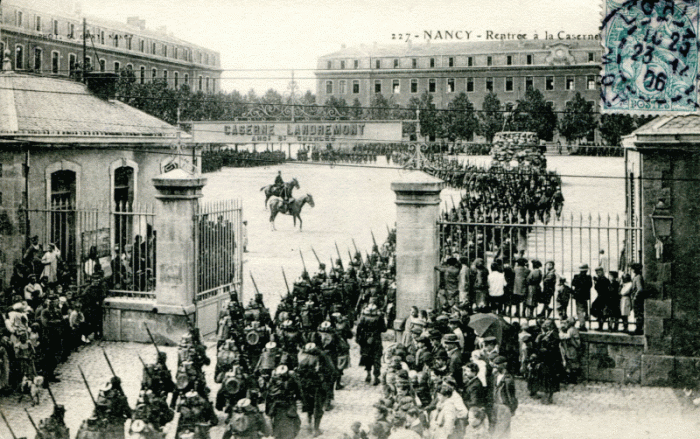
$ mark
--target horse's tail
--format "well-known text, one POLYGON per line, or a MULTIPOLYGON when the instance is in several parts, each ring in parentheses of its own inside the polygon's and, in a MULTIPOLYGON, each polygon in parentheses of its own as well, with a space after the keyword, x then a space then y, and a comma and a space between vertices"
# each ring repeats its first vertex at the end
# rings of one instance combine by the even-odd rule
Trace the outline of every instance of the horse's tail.
POLYGON ((260 190, 261 191, 265 190, 269 185, 268 185, 261 187, 260 190))

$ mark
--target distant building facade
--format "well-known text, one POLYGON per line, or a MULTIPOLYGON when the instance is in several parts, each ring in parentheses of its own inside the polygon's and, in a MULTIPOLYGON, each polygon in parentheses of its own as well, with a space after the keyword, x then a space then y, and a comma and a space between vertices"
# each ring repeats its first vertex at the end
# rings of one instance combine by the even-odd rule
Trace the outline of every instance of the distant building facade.
POLYGON ((540 90, 556 111, 562 111, 577 92, 597 107, 599 99, 599 75, 602 50, 599 40, 513 40, 434 44, 375 45, 343 48, 339 51, 319 57, 316 70, 317 101, 323 103, 330 97, 343 98, 351 106, 357 97, 362 106, 369 106, 373 95, 380 93, 405 107, 413 97, 419 97, 426 91, 433 95, 433 101, 437 109, 444 109, 460 93, 465 92, 476 108, 480 109, 486 96, 492 90, 504 106, 523 98, 528 87, 540 90))
POLYGON ((127 24, 83 16, 73 6, 74 2, 67 0, 38 0, 29 4, 20 0, 7 0, 2 3, 2 16, 0 34, 0 49, 10 51, 13 64, 13 70, 67 77, 76 71, 83 62, 83 18, 86 18, 87 32, 92 38, 87 38, 85 58, 95 71, 118 72, 123 69, 133 70, 138 82, 144 83, 156 80, 165 80, 171 88, 186 84, 194 91, 215 92, 219 90, 221 73, 219 53, 184 41, 160 31, 146 30, 145 21, 135 17, 128 17, 127 24))

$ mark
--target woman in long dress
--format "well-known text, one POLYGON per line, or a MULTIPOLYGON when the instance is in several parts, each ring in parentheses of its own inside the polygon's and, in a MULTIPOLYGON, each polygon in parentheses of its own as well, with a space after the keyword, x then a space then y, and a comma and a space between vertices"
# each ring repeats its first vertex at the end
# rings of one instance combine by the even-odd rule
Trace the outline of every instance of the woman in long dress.
POLYGON ((560 349, 560 340, 556 326, 552 320, 547 320, 542 325, 542 332, 538 335, 533 344, 533 349, 528 370, 528 388, 532 397, 537 397, 537 393, 541 392, 545 394, 544 402, 548 404, 552 402, 553 393, 559 391, 562 372, 562 361, 560 349))

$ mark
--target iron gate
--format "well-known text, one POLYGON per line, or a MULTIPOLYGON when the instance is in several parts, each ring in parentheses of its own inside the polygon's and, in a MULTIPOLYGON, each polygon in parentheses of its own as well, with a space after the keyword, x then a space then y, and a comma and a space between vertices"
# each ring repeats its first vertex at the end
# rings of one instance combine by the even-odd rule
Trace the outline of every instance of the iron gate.
POLYGON ((219 311, 229 297, 230 292, 240 292, 242 284, 242 208, 240 200, 229 200, 199 204, 195 217, 195 254, 196 292, 195 299, 197 323, 203 336, 215 331, 218 319, 219 311))

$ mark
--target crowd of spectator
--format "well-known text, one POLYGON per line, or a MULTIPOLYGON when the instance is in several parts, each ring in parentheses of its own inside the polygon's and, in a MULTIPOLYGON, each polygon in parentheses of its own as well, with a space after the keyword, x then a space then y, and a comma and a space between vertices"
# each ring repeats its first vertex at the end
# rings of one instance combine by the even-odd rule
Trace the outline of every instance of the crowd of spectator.
POLYGON ((102 303, 107 293, 108 283, 100 266, 87 263, 85 268, 91 270, 87 284, 78 295, 76 291, 74 278, 56 245, 50 243, 45 249, 34 235, 21 260, 15 264, 10 286, 0 298, 0 375, 0 392, 32 393, 39 386, 58 381, 55 371, 58 364, 66 360, 70 354, 84 344, 102 336, 102 303))

